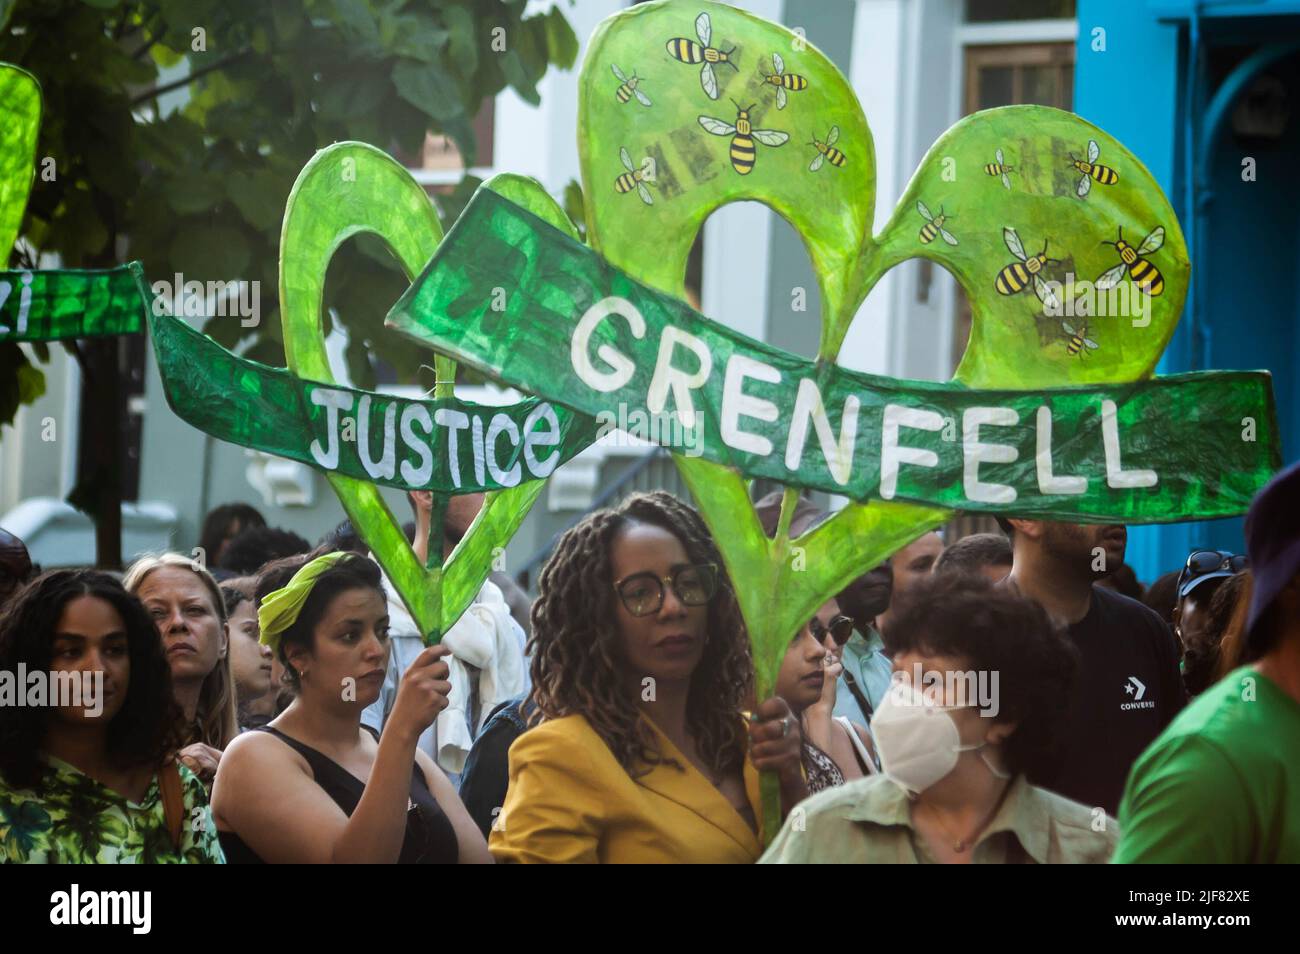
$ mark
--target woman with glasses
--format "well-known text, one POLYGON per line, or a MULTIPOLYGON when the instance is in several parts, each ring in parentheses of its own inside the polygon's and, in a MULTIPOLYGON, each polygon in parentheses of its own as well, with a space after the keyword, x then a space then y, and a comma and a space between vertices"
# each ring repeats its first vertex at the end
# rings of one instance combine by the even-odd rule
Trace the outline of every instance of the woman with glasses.
POLYGON ((752 722, 742 712, 753 679, 748 640, 734 593, 721 571, 719 555, 698 513, 668 494, 632 495, 617 510, 597 510, 564 534, 540 577, 530 642, 535 722, 509 749, 509 788, 488 845, 499 862, 753 862, 762 851, 757 771, 772 769, 781 778, 783 807, 786 811, 806 795, 800 760, 801 740, 797 721, 779 696, 759 704, 752 722))
POLYGON ((866 729, 852 723, 846 718, 832 716, 836 698, 836 683, 842 667, 839 661, 839 651, 853 634, 854 620, 841 613, 837 600, 831 599, 798 631, 786 652, 776 683, 776 694, 786 701, 800 721, 803 737, 802 760, 808 791, 812 794, 876 772, 871 739, 866 729))

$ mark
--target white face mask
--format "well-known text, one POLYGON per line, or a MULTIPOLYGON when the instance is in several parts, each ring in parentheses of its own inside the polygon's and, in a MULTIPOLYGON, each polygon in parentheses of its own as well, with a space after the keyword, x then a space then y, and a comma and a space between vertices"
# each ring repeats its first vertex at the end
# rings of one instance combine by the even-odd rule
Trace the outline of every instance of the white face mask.
MULTIPOLYGON (((921 691, 909 683, 898 683, 888 691, 871 720, 871 729, 881 761, 882 773, 911 793, 919 794, 948 775, 956 766, 961 752, 983 749, 987 743, 962 746, 958 727, 946 707, 938 706, 927 700, 921 691)), ((990 771, 1000 778, 1009 777, 983 758, 990 771)))

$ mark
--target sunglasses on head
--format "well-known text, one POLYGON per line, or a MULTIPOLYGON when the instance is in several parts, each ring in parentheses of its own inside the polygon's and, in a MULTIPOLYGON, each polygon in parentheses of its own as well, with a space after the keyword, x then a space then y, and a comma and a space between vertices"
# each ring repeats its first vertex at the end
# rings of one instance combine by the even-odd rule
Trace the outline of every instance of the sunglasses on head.
POLYGON ((634 617, 648 616, 658 612, 662 608, 666 586, 670 587, 678 600, 685 606, 699 606, 707 604, 716 592, 717 584, 717 565, 709 563, 677 567, 669 577, 661 578, 648 571, 631 575, 615 583, 614 587, 628 613, 634 617))
POLYGON ((1235 574, 1249 567, 1248 557, 1243 554, 1233 554, 1226 551, 1208 550, 1196 550, 1189 554, 1185 566, 1180 574, 1178 584, 1180 588, 1189 581, 1208 574, 1226 570, 1235 574))
POLYGON ((819 618, 813 617, 809 622, 807 627, 817 641, 823 643, 828 635, 832 638, 837 646, 844 646, 853 635, 855 624, 853 619, 843 614, 834 618, 827 624, 823 624, 819 618))

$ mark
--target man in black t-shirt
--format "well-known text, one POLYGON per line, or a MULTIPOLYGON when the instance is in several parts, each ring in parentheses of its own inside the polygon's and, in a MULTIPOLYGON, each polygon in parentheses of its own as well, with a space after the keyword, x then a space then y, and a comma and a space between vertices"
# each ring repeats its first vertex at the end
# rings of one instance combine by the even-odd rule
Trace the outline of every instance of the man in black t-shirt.
POLYGON ((1017 519, 998 519, 1013 544, 1013 568, 1005 583, 1040 603, 1067 631, 1081 655, 1080 677, 1055 767, 1029 780, 1070 798, 1115 816, 1128 774, 1136 759, 1184 706, 1186 699, 1179 671, 1179 654, 1172 631, 1153 609, 1094 583, 1123 561, 1128 532, 1122 525, 1091 525, 1017 519))

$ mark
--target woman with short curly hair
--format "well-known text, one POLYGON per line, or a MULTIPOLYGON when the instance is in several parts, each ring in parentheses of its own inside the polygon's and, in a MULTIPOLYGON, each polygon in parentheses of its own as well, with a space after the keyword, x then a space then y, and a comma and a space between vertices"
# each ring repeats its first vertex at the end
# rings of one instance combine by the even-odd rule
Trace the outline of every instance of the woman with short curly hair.
POLYGON ((782 777, 783 802, 787 808, 804 795, 798 726, 784 700, 772 699, 759 706, 747 732, 743 712, 754 672, 743 620, 717 550, 699 514, 667 493, 633 495, 617 509, 595 511, 563 535, 539 579, 539 597, 533 606, 530 648, 536 723, 510 748, 510 786, 489 843, 496 858, 507 861, 647 861, 750 862, 760 853, 757 769, 773 769, 782 777))
POLYGON ((1038 604, 973 574, 943 574, 915 583, 897 608, 884 642, 894 662, 894 681, 871 721, 883 772, 821 793, 799 806, 799 825, 786 824, 763 861, 781 863, 1082 863, 1107 861, 1117 842, 1117 825, 1100 809, 1076 803, 1027 781, 1048 762, 1068 719, 1079 657, 1073 645, 1038 604))

